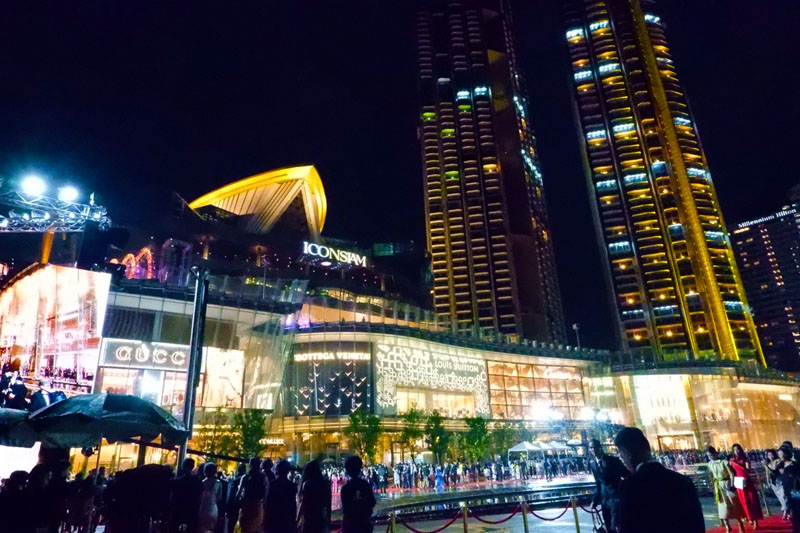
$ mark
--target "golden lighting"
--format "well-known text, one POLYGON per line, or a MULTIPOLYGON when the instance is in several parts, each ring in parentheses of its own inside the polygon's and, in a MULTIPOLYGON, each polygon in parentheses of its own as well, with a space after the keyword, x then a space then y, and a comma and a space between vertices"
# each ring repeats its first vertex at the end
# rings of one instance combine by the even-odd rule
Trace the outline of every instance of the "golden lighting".
POLYGON ((673 336, 673 332, 670 330, 669 329, 666 333, 666 336, 669 337, 673 336))
POLYGON ((632 304, 634 303, 634 299, 632 298, 627 298, 626 301, 628 304, 632 304))
POLYGON ((257 227, 248 228, 257 233, 265 233, 270 230, 288 208, 297 196, 301 196, 310 233, 314 237, 318 236, 324 225, 327 209, 327 201, 322 182, 314 165, 306 165, 278 169, 256 175, 231 183, 204 195, 189 203, 191 210, 211 205, 238 215, 259 215, 252 218, 257 227))

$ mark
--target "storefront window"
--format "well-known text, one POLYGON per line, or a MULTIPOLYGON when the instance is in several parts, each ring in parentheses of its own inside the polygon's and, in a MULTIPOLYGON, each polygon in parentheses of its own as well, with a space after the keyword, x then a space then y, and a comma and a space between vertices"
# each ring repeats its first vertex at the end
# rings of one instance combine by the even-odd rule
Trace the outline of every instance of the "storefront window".
POLYGON ((572 367, 547 365, 504 363, 488 361, 487 366, 489 373, 489 381, 491 390, 492 417, 496 419, 538 419, 544 416, 551 416, 557 413, 566 418, 579 419, 585 406, 579 370, 572 367))

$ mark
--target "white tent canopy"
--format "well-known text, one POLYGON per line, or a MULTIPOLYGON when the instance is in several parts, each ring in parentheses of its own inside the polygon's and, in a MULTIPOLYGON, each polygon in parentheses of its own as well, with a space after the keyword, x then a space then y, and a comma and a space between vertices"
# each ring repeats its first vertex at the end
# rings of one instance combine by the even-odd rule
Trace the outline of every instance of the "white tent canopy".
POLYGON ((540 451, 540 448, 532 443, 527 441, 523 441, 508 450, 509 453, 522 453, 536 451, 540 451))

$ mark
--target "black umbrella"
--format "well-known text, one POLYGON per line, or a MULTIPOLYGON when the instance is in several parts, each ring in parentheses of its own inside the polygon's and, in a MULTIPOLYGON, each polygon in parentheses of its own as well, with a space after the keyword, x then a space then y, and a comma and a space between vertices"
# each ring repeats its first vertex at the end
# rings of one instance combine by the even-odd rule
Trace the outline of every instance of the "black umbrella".
MULTIPOLYGON (((40 440, 45 446, 58 448, 87 447, 99 444, 104 437, 109 443, 138 437, 143 441, 151 441, 160 435, 164 444, 180 444, 187 439, 188 433, 182 424, 162 408, 137 396, 102 393, 75 396, 43 408, 33 413, 22 426, 29 426, 36 434, 36 440, 40 440)), ((10 431, 12 436, 16 434, 20 425, 10 431)))
POLYGON ((32 447, 36 441, 36 436, 32 429, 24 426, 23 422, 27 419, 29 413, 23 410, 0 408, 0 445, 19 447, 32 447))

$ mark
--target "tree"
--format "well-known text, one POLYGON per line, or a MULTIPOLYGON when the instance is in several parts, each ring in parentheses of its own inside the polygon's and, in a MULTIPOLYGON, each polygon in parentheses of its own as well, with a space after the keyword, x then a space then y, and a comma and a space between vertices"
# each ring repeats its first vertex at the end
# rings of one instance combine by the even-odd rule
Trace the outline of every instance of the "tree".
POLYGON ((510 424, 496 424, 491 433, 493 453, 502 457, 505 456, 508 460, 508 449, 516 444, 518 439, 519 429, 510 424))
POLYGON ((354 411, 350 414, 348 426, 344 429, 344 433, 348 438, 351 448, 364 459, 367 464, 372 463, 376 454, 378 442, 383 431, 382 425, 379 417, 373 414, 369 414, 360 409, 354 411))
POLYGON ((193 447, 199 451, 205 452, 214 455, 230 455, 238 451, 235 446, 235 438, 231 431, 232 430, 228 416, 222 409, 218 407, 214 411, 206 412, 203 422, 203 430, 196 435, 192 440, 193 447))
POLYGON ((468 426, 468 430, 464 435, 465 446, 468 454, 474 460, 479 460, 485 457, 491 443, 491 439, 487 425, 487 420, 482 417, 478 416, 476 417, 469 417, 465 418, 465 422, 468 426))
MULTIPOLYGON (((423 423, 424 413, 415 406, 399 417, 402 421, 403 425, 398 441, 401 445, 401 449, 403 453, 407 448, 411 453, 413 457, 418 451, 417 441, 423 437, 423 423)), ((401 459, 405 460, 404 455, 401 459)))
POLYGON ((433 454, 437 464, 441 463, 442 459, 447 452, 449 442, 451 438, 451 432, 444 427, 443 418, 435 409, 428 417, 425 426, 425 440, 426 444, 433 454))
POLYGON ((465 451, 463 435, 461 433, 453 432, 451 436, 448 448, 448 454, 451 461, 455 461, 460 459, 465 456, 465 451))
POLYGON ((523 423, 520 422, 518 425, 518 430, 517 435, 519 442, 525 441, 532 442, 534 439, 534 432, 530 429, 523 423))
POLYGON ((264 451, 265 447, 262 441, 266 438, 267 434, 266 421, 267 423, 267 415, 266 411, 259 409, 245 409, 234 414, 232 423, 233 443, 232 447, 239 457, 246 458, 260 455, 264 451))

